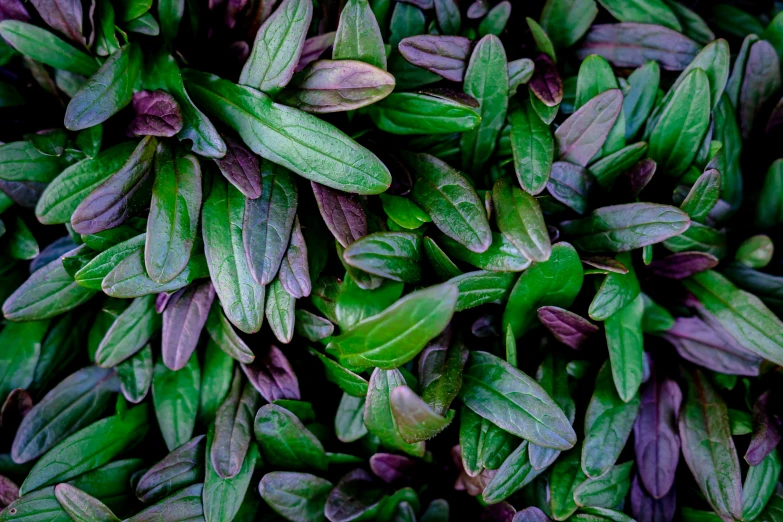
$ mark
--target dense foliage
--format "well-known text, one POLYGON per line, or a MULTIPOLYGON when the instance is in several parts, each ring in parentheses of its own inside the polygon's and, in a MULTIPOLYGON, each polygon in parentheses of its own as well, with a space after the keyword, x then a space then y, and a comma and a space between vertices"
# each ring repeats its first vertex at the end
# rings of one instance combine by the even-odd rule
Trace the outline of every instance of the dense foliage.
POLYGON ((656 522, 783 521, 780 443, 783 418, 783 259, 772 247, 783 238, 782 3, 769 1, 587 0, 28 0, 0 0, 0 303, 0 521, 325 521, 656 522))

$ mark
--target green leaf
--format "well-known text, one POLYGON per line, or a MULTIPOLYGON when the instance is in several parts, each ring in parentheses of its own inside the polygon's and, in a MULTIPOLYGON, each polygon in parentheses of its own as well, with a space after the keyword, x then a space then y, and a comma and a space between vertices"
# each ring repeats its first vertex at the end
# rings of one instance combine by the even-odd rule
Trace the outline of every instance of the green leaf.
POLYGON ((625 136, 627 141, 634 138, 652 112, 658 92, 658 88, 660 81, 660 67, 656 61, 648 61, 641 67, 633 71, 629 76, 627 80, 630 85, 629 90, 624 94, 623 108, 626 124, 625 136))
POLYGON ((210 276, 226 317, 238 328, 245 333, 254 333, 260 330, 263 322, 264 287, 255 281, 249 267, 243 245, 243 217, 245 213, 246 200, 240 191, 221 177, 213 175, 213 183, 202 208, 202 231, 206 258, 210 276))
POLYGON ((693 220, 703 223, 720 198, 721 188, 721 173, 715 169, 711 169, 706 171, 698 178, 696 182, 691 188, 686 198, 681 205, 681 209, 687 213, 693 220))
POLYGON ((610 370, 610 364, 604 364, 598 374, 593 395, 588 406, 585 416, 585 437, 581 454, 581 469, 588 477, 597 478, 607 473, 615 464, 628 440, 641 405, 639 394, 634 394, 626 403, 617 393, 610 370))
POLYGON ((702 69, 692 69, 677 88, 668 103, 664 107, 660 117, 649 138, 649 155, 668 175, 677 176, 683 173, 695 158, 700 144, 708 128, 711 107, 709 79, 702 69))
POLYGON ((323 363, 326 379, 338 385, 347 395, 355 397, 366 397, 368 388, 368 381, 363 377, 341 366, 336 362, 313 349, 309 348, 310 353, 316 356, 323 363))
POLYGON ((587 479, 582 471, 580 463, 580 448, 576 447, 571 450, 562 454, 554 464, 550 476, 550 494, 549 507, 553 519, 559 521, 567 520, 578 508, 574 500, 574 490, 587 479))
POLYGON ((77 522, 120 522, 119 518, 115 516, 107 506, 97 499, 91 496, 79 489, 66 483, 56 485, 54 489, 56 498, 65 511, 69 514, 72 519, 77 522))
POLYGON ((74 278, 78 284, 86 288, 97 290, 101 289, 101 285, 104 279, 120 262, 133 253, 138 251, 144 246, 146 239, 146 234, 140 234, 127 240, 121 242, 99 253, 83 266, 74 274, 74 278))
POLYGON ((542 306, 556 306, 566 308, 572 304, 582 286, 583 278, 583 269, 577 253, 572 246, 567 243, 560 242, 554 245, 549 260, 541 263, 535 263, 521 275, 511 292, 503 316, 503 330, 510 326, 517 339, 537 324, 537 310, 542 306))
MULTIPOLYGON (((15 462, 22 463, 31 461, 44 454, 60 441, 98 419, 104 411, 116 387, 116 381, 110 371, 94 367, 88 367, 75 372, 49 391, 45 397, 29 411, 22 420, 14 438, 10 453, 15 462)), ((25 332, 20 332, 10 324, 0 334, 0 338, 15 333, 14 342, 21 346, 25 345, 25 332)), ((41 324, 32 322, 20 325, 26 329, 41 328, 41 324)), ((23 388, 30 385, 17 386, 23 388)))
POLYGON ((335 306, 336 321, 340 328, 346 330, 351 328, 361 321, 371 316, 378 314, 396 302, 402 295, 404 284, 399 282, 384 280, 379 288, 368 290, 360 288, 350 275, 347 274, 337 296, 335 306))
MULTIPOLYGON (((258 446, 255 442, 250 442, 247 452, 240 462, 241 466, 232 478, 223 478, 207 463, 202 496, 204 517, 208 521, 216 521, 233 520, 239 511, 246 494, 258 461, 260 457, 258 446)), ((213 445, 212 434, 212 429, 209 429, 207 437, 208 446, 213 445)), ((256 392, 251 387, 250 391, 257 396, 256 392)), ((246 428, 250 428, 249 423, 246 428)))
MULTIPOLYGON (((110 148, 98 154, 93 158, 86 159, 72 165, 65 169, 46 187, 36 205, 35 212, 39 221, 44 224, 50 224, 69 223, 72 214, 85 197, 122 167, 135 148, 136 144, 131 142, 125 142, 110 148)), ((97 126, 89 129, 101 128, 97 126)))
MULTIPOLYGON (((330 124, 316 117, 295 109, 274 103, 271 98, 251 88, 233 84, 214 76, 191 72, 187 74, 189 91, 206 110, 238 133, 245 143, 257 154, 289 169, 306 178, 339 190, 364 194, 375 194, 385 191, 391 183, 391 177, 387 169, 376 156, 330 124)), ((304 0, 289 0, 287 6, 298 1, 303 4, 304 0)))
POLYGON ((226 318, 219 303, 215 303, 210 310, 205 327, 212 340, 228 355, 239 362, 247 364, 251 363, 256 357, 241 337, 234 331, 233 327, 226 318))
MULTIPOLYGON (((424 236, 423 241, 425 253, 428 260, 438 277, 443 281, 461 274, 462 272, 436 243, 431 238, 424 236)), ((517 252, 518 256, 523 259, 521 255, 517 252)), ((462 248, 468 253, 467 249, 462 248)), ((493 242, 495 235, 493 234, 493 242)))
POLYGON ((445 253, 483 270, 497 271, 520 272, 530 267, 531 261, 522 255, 505 236, 499 233, 493 232, 493 238, 490 246, 485 252, 477 253, 471 251, 455 241, 445 236, 439 239, 445 253))
POLYGON ((420 262, 421 256, 421 235, 411 232, 377 232, 366 236, 350 244, 344 253, 345 262, 355 268, 382 277, 397 281, 413 283, 418 281, 421 276, 420 262))
POLYGON ((289 243, 297 208, 298 196, 294 178, 289 171, 265 160, 262 164, 262 196, 256 199, 246 199, 242 232, 244 248, 251 275, 261 285, 267 285, 275 278, 289 243))
POLYGON ((49 31, 31 24, 11 19, 6 19, 0 25, 0 35, 15 49, 24 55, 37 61, 55 68, 86 76, 90 76, 98 70, 99 62, 94 58, 67 43, 49 31))
POLYGON ((266 302, 265 313, 267 321, 275 336, 281 343, 286 344, 290 342, 293 336, 295 317, 294 312, 296 301, 283 287, 279 279, 275 279, 269 287, 266 302))
POLYGON ((186 487, 150 506, 133 516, 127 519, 126 522, 154 522, 162 520, 173 522, 186 522, 194 520, 204 520, 203 513, 202 497, 204 485, 200 483, 186 487))
POLYGON ((633 461, 614 466, 603 475, 597 478, 590 478, 577 487, 574 491, 574 499, 577 505, 584 507, 604 508, 617 506, 627 496, 631 482, 631 470, 633 461))
POLYGON ((537 382, 499 358, 485 352, 472 351, 463 376, 463 385, 459 394, 462 401, 472 410, 504 430, 542 446, 565 450, 571 448, 576 442, 576 435, 562 411, 537 382))
POLYGON ((327 351, 339 358, 341 364, 349 368, 363 369, 371 367, 386 369, 393 369, 411 360, 436 336, 447 326, 454 312, 458 295, 457 287, 449 284, 443 284, 414 292, 399 300, 393 305, 377 315, 367 318, 333 339, 327 351))
POLYGON ((529 460, 529 445, 528 441, 522 441, 517 448, 508 456, 500 467, 495 475, 487 485, 482 494, 482 498, 485 502, 492 503, 500 502, 531 482, 540 472, 534 470, 529 460))
POLYGON ((755 354, 777 364, 783 364, 783 323, 754 295, 739 289, 723 276, 709 269, 694 275, 684 281, 685 288, 693 294, 700 303, 741 346, 755 354))
POLYGON ((446 162, 427 154, 417 154, 404 156, 416 179, 410 196, 432 219, 435 224, 443 233, 462 244, 471 251, 479 253, 486 251, 492 240, 492 234, 483 204, 471 183, 464 175, 449 166, 446 162))
POLYGON ((120 381, 121 391, 126 400, 135 404, 141 402, 146 396, 152 383, 153 373, 153 357, 150 345, 148 344, 133 356, 117 366, 117 375, 120 381))
POLYGON ((259 409, 255 417, 254 430, 264 461, 273 466, 283 466, 292 470, 308 469, 325 470, 327 466, 327 458, 322 444, 302 423, 294 414, 282 407, 272 404, 267 404, 259 409))
POLYGON ((156 313, 155 304, 156 297, 152 294, 135 299, 128 308, 123 311, 112 325, 101 342, 96 353, 96 362, 99 366, 111 368, 138 352, 162 326, 161 314, 156 313))
POLYGON ((199 402, 198 420, 206 424, 210 423, 215 417, 218 409, 228 394, 232 383, 234 359, 224 352, 214 341, 210 340, 206 344, 203 361, 203 368, 201 380, 201 390, 199 402))
POLYGON ((598 8, 595 0, 547 0, 541 15, 541 24, 554 44, 558 48, 569 48, 581 39, 590 27, 598 13, 598 8))
POLYGON ((81 246, 60 257, 34 272, 4 303, 2 311, 6 319, 13 321, 32 321, 50 318, 71 310, 86 302, 95 294, 94 290, 84 288, 75 282, 73 278, 66 272, 63 266, 63 257, 77 253, 87 247, 81 246))
POLYGON ((142 441, 148 428, 148 410, 145 404, 129 410, 123 414, 114 416, 98 421, 66 438, 46 453, 31 470, 20 489, 22 495, 48 485, 60 483, 106 464, 119 454, 142 441))
POLYGON ((673 206, 650 203, 632 203, 602 207, 594 211, 586 218, 561 223, 561 230, 572 237, 572 241, 577 248, 589 252, 622 252, 657 243, 680 234, 689 228, 690 220, 687 214, 673 206))
POLYGON ((289 472, 272 472, 264 475, 259 486, 259 491, 261 496, 271 509, 288 520, 317 520, 323 517, 323 512, 327 497, 333 486, 331 482, 307 473, 289 472))
POLYGON ((741 497, 741 479, 739 464, 735 446, 731 437, 726 405, 700 370, 685 372, 684 377, 687 384, 686 398, 679 416, 679 432, 682 443, 682 452, 686 462, 707 501, 716 513, 725 518, 740 519, 742 510, 741 497))
POLYGON ((369 433, 364 423, 365 401, 365 397, 356 397, 343 392, 335 417, 334 423, 336 436, 341 442, 348 443, 357 441, 369 433))
POLYGON ((628 252, 617 256, 616 261, 629 269, 626 274, 616 273, 610 273, 606 276, 589 307, 588 313, 591 318, 598 321, 604 321, 629 304, 638 296, 641 290, 633 266, 632 257, 628 252))
POLYGON ((419 228, 422 224, 433 221, 431 217, 415 203, 409 199, 404 197, 391 195, 385 193, 379 195, 383 206, 384 211, 394 223, 403 228, 413 230, 419 228))
POLYGON ((536 263, 546 262, 550 258, 552 246, 540 206, 535 198, 512 184, 508 177, 502 177, 495 183, 492 197, 496 213, 498 227, 505 237, 526 257, 536 263))
POLYGON ((199 392, 201 385, 201 372, 198 357, 191 357, 186 366, 178 371, 169 370, 162 361, 158 361, 155 366, 152 387, 153 404, 159 427, 168 448, 172 451, 192 438, 199 402, 199 392))
POLYGON ((313 13, 312 2, 305 0, 284 0, 275 11, 263 24, 258 31, 250 54, 240 74, 239 83, 258 89, 273 96, 290 81, 302 50, 306 35, 313 13))
POLYGON ((496 36, 490 34, 481 39, 473 50, 465 75, 464 86, 465 93, 478 100, 480 107, 479 112, 481 120, 477 128, 461 135, 462 165, 469 174, 477 174, 493 152, 501 129, 505 122, 508 105, 508 75, 506 54, 502 44, 496 36))
POLYGON ((66 110, 64 122, 66 128, 70 130, 82 130, 104 122, 129 104, 132 97, 135 84, 139 76, 142 65, 142 52, 136 44, 128 44, 112 54, 109 58, 98 70, 79 90, 70 101, 66 110))
POLYGON ((544 190, 551 171, 554 154, 554 139, 548 125, 542 121, 531 105, 530 101, 526 100, 520 106, 512 108, 509 114, 509 120, 511 124, 510 140, 514 159, 514 166, 521 188, 532 195, 538 194, 544 190))
POLYGON ((489 303, 502 302, 508 298, 515 277, 513 273, 505 272, 477 271, 463 274, 450 278, 447 282, 456 286, 459 292, 455 311, 462 311, 489 303))
POLYGON ((15 388, 26 389, 32 384, 35 370, 41 354, 41 344, 49 326, 49 321, 34 321, 36 322, 15 323, 7 324, 0 332, 0 341, 8 343, 0 361, 0 397, 7 397, 15 388))
POLYGON ((145 267, 152 280, 159 283, 169 282, 184 270, 190 259, 197 236, 197 230, 202 198, 201 183, 201 171, 198 161, 194 155, 184 154, 181 149, 169 146, 163 140, 158 146, 155 155, 155 180, 152 190, 152 198, 149 217, 147 224, 147 239, 145 245, 145 267))
POLYGON ((605 322, 606 337, 615 385, 622 400, 629 402, 636 394, 643 378, 643 360, 644 356, 642 322, 644 311, 644 302, 641 295, 637 295, 635 299, 611 315, 605 322))
POLYGON ((762 512, 774 494, 781 471, 781 461, 777 449, 773 449, 763 460, 759 465, 749 467, 742 489, 742 520, 751 521, 757 518, 762 512))
POLYGON ((380 28, 373 12, 367 0, 349 0, 342 9, 333 46, 332 60, 357 60, 365 62, 385 70, 387 65, 386 54, 380 28))
POLYGON ((26 141, 20 141, 0 145, 0 179, 10 182, 29 182, 48 183, 54 179, 67 165, 62 157, 45 155, 40 153, 33 144, 26 141))
POLYGON ((423 457, 425 448, 424 443, 420 442, 412 444, 405 442, 396 423, 391 404, 391 394, 396 388, 405 386, 405 381, 401 373, 397 369, 387 370, 376 368, 373 372, 370 380, 364 415, 364 424, 371 433, 378 437, 382 444, 393 449, 398 449, 415 456, 423 457))
MULTIPOLYGON (((391 94, 379 102, 372 105, 366 109, 375 125, 381 130, 389 133, 402 135, 421 134, 445 134, 468 131, 477 127, 481 120, 481 116, 475 111, 476 106, 473 101, 456 98, 441 96, 434 92, 430 93, 425 91, 421 93, 409 93, 399 92, 391 94)), ((401 88, 398 80, 397 88, 401 88)))
POLYGON ((602 6, 608 10, 610 14, 621 22, 634 22, 648 24, 654 24, 663 26, 682 33, 682 28, 676 16, 663 0, 599 0, 602 6))

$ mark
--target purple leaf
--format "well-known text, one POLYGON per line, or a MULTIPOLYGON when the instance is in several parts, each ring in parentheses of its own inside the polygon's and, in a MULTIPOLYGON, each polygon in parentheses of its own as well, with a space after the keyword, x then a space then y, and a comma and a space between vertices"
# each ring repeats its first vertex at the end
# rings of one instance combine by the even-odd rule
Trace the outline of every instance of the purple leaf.
POLYGON ((483 18, 487 14, 489 7, 488 0, 476 0, 469 6, 466 14, 469 19, 476 19, 483 18))
POLYGON ((369 464, 373 473, 384 482, 399 487, 403 487, 408 485, 412 482, 413 472, 416 468, 416 462, 406 456, 384 453, 376 453, 370 459, 369 464))
POLYGON ((772 111, 767 122, 765 130, 766 134, 770 135, 777 134, 783 126, 783 98, 780 99, 772 111))
POLYGON ((647 491, 656 499, 662 499, 672 488, 679 459, 680 441, 677 426, 677 419, 682 400, 682 394, 676 382, 667 379, 659 383, 654 374, 651 378, 641 386, 641 407, 634 425, 634 435, 636 460, 640 477, 647 491))
POLYGON ((509 503, 504 501, 497 503, 488 505, 482 512, 479 520, 482 522, 512 522, 515 514, 517 510, 509 503))
POLYGON ((702 48, 697 43, 676 31, 659 25, 632 23, 593 25, 584 39, 581 47, 577 52, 577 57, 581 60, 592 54, 600 55, 615 66, 622 68, 635 68, 643 66, 648 60, 656 60, 664 70, 680 71, 689 65, 702 48))
POLYGON ((154 91, 141 91, 133 94, 133 106, 136 116, 131 122, 128 128, 128 136, 142 136, 173 137, 183 128, 183 121, 179 106, 174 98, 166 92, 161 90, 154 91))
POLYGON ((398 47, 401 54, 407 61, 414 65, 439 75, 448 80, 459 82, 463 81, 465 70, 473 46, 469 39, 458 36, 419 35, 405 38, 401 40, 398 47))
POLYGON ((185 367, 197 345, 200 334, 206 322, 215 295, 215 291, 211 281, 193 285, 176 292, 170 299, 163 312, 162 347, 162 353, 164 364, 173 371, 179 370, 185 367))
POLYGON ((262 183, 259 158, 245 147, 244 143, 224 134, 222 137, 226 144, 227 148, 226 154, 223 158, 214 160, 225 178, 247 197, 251 199, 258 199, 262 193, 262 183))
POLYGON ((586 256, 581 258, 581 261, 585 264, 604 271, 621 274, 627 274, 629 271, 625 265, 616 259, 606 256, 586 256))
POLYGON ((333 31, 327 33, 309 38, 306 39, 303 45, 302 52, 294 72, 299 72, 312 62, 318 59, 327 49, 333 45, 336 34, 337 33, 333 31))
POLYGON ((13 502, 19 498, 19 487, 9 479, 4 476, 0 475, 0 512, 13 502))
POLYGON ((513 522, 550 522, 550 518, 539 508, 534 506, 530 506, 516 513, 513 518, 513 522))
POLYGON ((355 241, 367 235, 368 229, 367 218, 357 196, 339 191, 311 181, 312 188, 321 214, 328 228, 340 244, 345 248, 355 241))
POLYGON ((560 342, 574 349, 580 349, 590 337, 599 331, 599 328, 586 319, 576 314, 564 309, 553 306, 545 306, 538 309, 537 313, 540 321, 553 335, 560 342))
POLYGON ((641 161, 619 176, 617 184, 617 188, 625 194, 635 198, 648 184, 656 172, 656 164, 654 160, 648 158, 641 161))
POLYGON ((7 20, 15 20, 27 22, 31 19, 27 10, 24 6, 21 0, 0 0, 0 21, 7 20))
POLYGON ((594 97, 588 101, 567 119, 563 123, 555 132, 555 136, 561 160, 569 161, 585 167, 589 162, 602 147, 622 109, 623 103, 623 97, 620 89, 610 89, 594 97))
POLYGON ((663 334, 664 338, 674 346, 681 357, 696 364, 717 372, 738 375, 755 376, 759 374, 759 369, 762 359, 741 347, 734 338, 716 324, 708 324, 698 317, 678 317, 675 321, 675 325, 663 334))
POLYGON ((435 6, 433 0, 398 0, 398 1, 412 5, 424 10, 431 9, 435 6))
POLYGON ((17 204, 25 208, 34 209, 47 184, 42 182, 26 181, 14 181, 0 180, 0 189, 4 193, 17 204))
POLYGON ((229 479, 234 477, 239 473, 253 437, 253 423, 255 415, 259 407, 260 398, 257 392, 242 377, 241 372, 237 369, 234 373, 230 391, 216 413, 212 443, 209 449, 211 465, 217 474, 224 479, 229 479))
POLYGON ((297 400, 301 399, 298 380, 289 362, 281 350, 274 345, 269 345, 269 347, 256 356, 255 360, 249 364, 242 364, 242 368, 251 383, 267 402, 271 402, 281 399, 292 399, 297 400))
POLYGON ((121 225, 149 203, 154 179, 152 166, 157 143, 157 138, 147 136, 141 140, 134 151, 122 167, 114 174, 90 193, 79 205, 71 216, 71 221, 74 231, 80 234, 94 234, 121 225))
POLYGON ((24 389, 17 388, 11 391, 5 400, 0 411, 0 427, 4 433, 11 435, 15 434, 19 424, 22 420, 33 407, 33 400, 30 394, 24 389))
POLYGON ((299 220, 297 215, 295 219, 290 241, 286 254, 281 263, 278 276, 283 287, 291 296, 297 299, 309 296, 312 288, 309 270, 308 255, 307 248, 299 220))
POLYGON ((174 294, 167 292, 161 292, 156 297, 155 308, 157 313, 163 313, 166 308, 169 301, 174 294))
POLYGON ((563 84, 556 65, 547 54, 541 52, 534 60, 534 73, 528 84, 530 90, 541 102, 550 107, 556 106, 562 102, 563 96, 563 84))
POLYGON ((782 419, 777 413, 774 406, 778 401, 772 396, 772 391, 767 391, 758 397, 753 407, 753 433, 749 446, 745 455, 745 460, 752 466, 758 466, 766 456, 777 446, 781 439, 781 435, 780 431, 782 419))
POLYGON ((81 0, 31 0, 32 5, 33 4, 43 20, 51 27, 65 36, 72 41, 83 45, 86 42, 82 32, 83 9, 81 0))
POLYGON ((745 69, 738 102, 738 117, 743 139, 749 139, 757 116, 766 104, 778 91, 781 85, 780 62, 775 48, 766 40, 759 40, 751 46, 745 65, 745 69))
POLYGON ((660 259, 654 260, 648 267, 654 274, 659 276, 678 280, 687 278, 696 273, 711 269, 717 266, 719 262, 717 258, 708 253, 698 252, 679 252, 660 259))
POLYGON ((366 471, 360 468, 352 471, 345 475, 331 491, 328 496, 324 509, 324 513, 329 521, 345 521, 361 519, 363 515, 379 504, 386 494, 386 490, 366 471))
POLYGON ((593 179, 588 170, 583 167, 566 162, 559 161, 552 164, 551 173, 546 185, 548 191, 553 198, 567 206, 582 216, 587 209, 589 196, 593 183, 593 179))
POLYGON ((631 508, 632 514, 636 522, 670 522, 673 520, 676 508, 676 488, 672 487, 666 495, 660 499, 655 499, 646 492, 641 484, 638 475, 633 480, 631 491, 631 508))

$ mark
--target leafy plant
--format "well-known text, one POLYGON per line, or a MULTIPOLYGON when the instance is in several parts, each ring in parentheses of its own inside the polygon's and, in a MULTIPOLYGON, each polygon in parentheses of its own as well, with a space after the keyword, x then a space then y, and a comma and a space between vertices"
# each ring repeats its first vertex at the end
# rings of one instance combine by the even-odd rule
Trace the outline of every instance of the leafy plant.
POLYGON ((783 258, 774 246, 783 240, 783 81, 783 7, 782 2, 649 0, 156 0, 0 0, 0 521, 142 521, 443 522, 458 520, 501 522, 783 521, 780 444, 783 433, 783 258))

